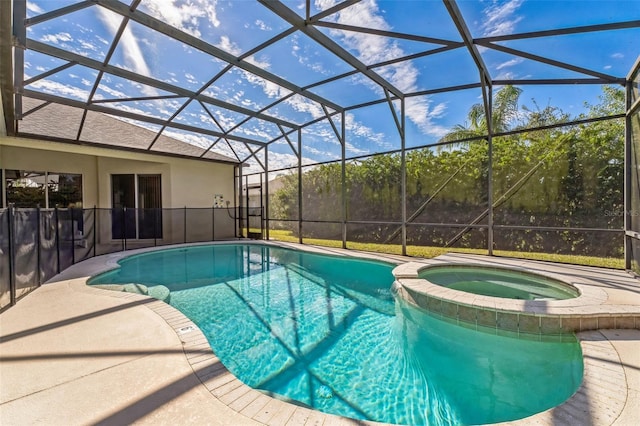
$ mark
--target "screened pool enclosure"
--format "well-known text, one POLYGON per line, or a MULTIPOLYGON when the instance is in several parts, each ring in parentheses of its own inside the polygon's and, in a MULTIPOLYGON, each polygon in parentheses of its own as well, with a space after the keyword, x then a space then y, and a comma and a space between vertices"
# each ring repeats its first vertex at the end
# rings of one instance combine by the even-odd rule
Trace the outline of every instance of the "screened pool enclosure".
POLYGON ((637 42, 640 37, 640 8, 636 1, 545 2, 521 0, 480 2, 347 0, 225 1, 94 0, 88 1, 16 0, 0 4, 2 97, 7 135, 176 155, 161 143, 163 135, 191 144, 186 156, 208 162, 217 154, 239 160, 236 205, 264 209, 264 214, 243 216, 241 228, 268 238, 367 249, 421 256, 429 248, 518 256, 534 253, 612 258, 640 274, 640 77, 637 42), (126 144, 89 131, 92 122, 101 113, 156 132, 153 139, 126 144), (38 125, 37 119, 57 105, 74 108, 68 123, 51 130, 38 125))

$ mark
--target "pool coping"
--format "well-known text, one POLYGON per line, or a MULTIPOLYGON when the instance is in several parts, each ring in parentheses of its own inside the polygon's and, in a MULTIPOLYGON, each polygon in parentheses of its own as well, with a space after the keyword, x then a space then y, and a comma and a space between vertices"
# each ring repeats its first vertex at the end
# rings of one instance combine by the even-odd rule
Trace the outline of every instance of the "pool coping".
MULTIPOLYGON (((79 291, 132 300, 146 300, 144 306, 160 316, 174 331, 182 343, 185 356, 195 375, 211 395, 238 413, 254 421, 268 425, 290 425, 313 424, 321 425, 362 424, 381 425, 385 423, 351 419, 318 411, 274 397, 266 393, 251 388, 243 383, 225 368, 216 356, 203 333, 193 322, 172 306, 144 295, 106 290, 86 285, 89 277, 118 267, 117 261, 136 254, 168 248, 203 245, 208 245, 213 243, 196 243, 141 249, 104 255, 90 259, 78 264, 53 279, 57 282, 68 279, 72 288, 79 291)), ((629 402, 629 396, 626 375, 618 352, 604 334, 596 330, 577 332, 583 354, 584 364, 583 382, 573 396, 561 405, 523 419, 500 423, 521 426, 545 424, 594 424, 611 425, 618 419, 629 402)), ((265 242, 241 241, 241 243, 264 244, 319 253, 377 260, 399 264, 403 261, 414 260, 397 256, 278 242, 265 242)), ((430 260, 417 261, 423 268, 430 260)), ((214 243, 215 244, 239 243, 235 241, 214 243)), ((441 256, 436 261, 442 262, 441 256)))
POLYGON ((640 306, 607 304, 608 294, 604 289, 590 285, 589 278, 570 276, 557 272, 541 270, 538 262, 521 260, 517 265, 497 266, 488 260, 475 257, 460 258, 445 255, 422 262, 409 262, 395 268, 393 273, 396 280, 394 288, 402 298, 412 304, 420 307, 439 317, 449 319, 466 326, 487 328, 499 331, 542 336, 602 329, 640 329, 640 306), (578 297, 561 300, 521 300, 478 295, 441 286, 419 277, 420 272, 429 267, 474 266, 503 271, 507 270, 537 275, 558 281, 579 291, 578 297))

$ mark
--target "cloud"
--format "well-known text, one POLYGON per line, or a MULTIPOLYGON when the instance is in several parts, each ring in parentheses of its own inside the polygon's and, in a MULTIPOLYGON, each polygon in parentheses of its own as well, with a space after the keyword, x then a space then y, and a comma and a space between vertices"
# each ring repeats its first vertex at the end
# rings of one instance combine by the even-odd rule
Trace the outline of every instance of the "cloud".
POLYGON ((267 56, 265 55, 261 56, 261 60, 257 59, 254 55, 252 55, 248 57, 243 60, 257 67, 264 69, 268 69, 271 65, 267 56))
POLYGON ((59 96, 64 96, 77 99, 85 102, 89 96, 90 91, 46 79, 41 79, 29 85, 30 88, 37 89, 45 93, 53 94, 59 96))
POLYGON ((270 26, 263 21, 259 19, 258 18, 255 22, 255 24, 260 30, 265 31, 271 31, 272 29, 270 26))
POLYGON ((184 78, 185 76, 186 81, 192 84, 201 84, 197 79, 195 76, 190 73, 185 73, 184 78))
MULTIPOLYGON (((129 26, 127 26, 121 36, 119 44, 122 48, 125 64, 123 65, 139 74, 150 77, 151 73, 141 49, 138 41, 132 32, 129 26)), ((123 17, 99 6, 98 11, 98 17, 107 28, 112 35, 115 35, 121 24, 123 17)), ((153 88, 145 85, 142 90, 147 96, 153 96, 157 95, 157 91, 153 88)))
POLYGON ((493 0, 490 6, 484 9, 484 19, 481 28, 483 36, 487 37, 515 33, 516 24, 522 20, 522 16, 515 15, 518 9, 522 4, 524 0, 493 0))
POLYGON ((105 45, 109 45, 111 43, 108 40, 98 35, 95 35, 96 39, 98 40, 105 45))
MULTIPOLYGON (((268 98, 277 99, 287 96, 291 91, 279 85, 240 68, 235 68, 232 72, 239 72, 243 80, 255 87, 259 87, 268 98)), ((220 92, 235 91, 235 94, 228 97, 240 100, 239 96, 243 96, 245 92, 231 85, 228 90, 221 89, 214 86, 209 88, 205 93, 216 97, 216 91, 219 97, 220 92)), ((226 51, 237 56, 241 50, 226 36, 222 36, 217 46, 226 51)), ((270 68, 270 64, 267 58, 263 56, 260 60, 251 55, 243 60, 262 69, 266 70, 270 68)))
MULTIPOLYGON (((80 39, 74 39, 70 33, 66 32, 59 32, 55 34, 45 34, 40 37, 40 41, 56 45, 65 50, 84 56, 96 56, 89 53, 92 52, 98 52, 99 56, 104 57, 104 53, 99 51, 98 47, 91 42, 80 39)), ((81 29, 80 32, 84 33, 81 26, 75 25, 81 29)))
POLYGON ((270 148, 269 155, 269 169, 274 170, 297 166, 298 162, 297 156, 293 154, 281 153, 274 152, 270 148))
POLYGON ((45 12, 42 8, 33 2, 29 1, 27 1, 27 10, 36 14, 41 14, 45 12))
POLYGON ((313 119, 316 119, 325 115, 323 110, 321 106, 316 102, 302 96, 296 94, 285 100, 285 102, 289 105, 295 110, 299 112, 306 113, 310 114, 313 119))
POLYGON ((97 53, 98 49, 97 46, 89 42, 82 40, 77 41, 79 42, 81 47, 87 50, 96 51, 97 53))
POLYGON ((309 52, 309 48, 304 48, 300 45, 299 40, 299 35, 295 34, 291 39, 291 54, 297 59, 300 64, 305 66, 313 71, 317 74, 329 75, 332 74, 331 70, 327 70, 321 62, 315 62, 310 59, 317 55, 317 47, 318 46, 314 45, 310 48, 314 50, 309 52))
POLYGON ((155 17, 179 29, 196 37, 201 37, 200 27, 204 18, 209 24, 215 27, 219 27, 220 23, 217 17, 217 0, 149 0, 143 3, 150 14, 155 17))
MULTIPOLYGON (((332 30, 333 35, 341 38, 346 47, 357 55, 359 60, 367 64, 378 63, 407 55, 398 44, 388 38, 368 34, 338 30, 332 30)), ((432 101, 428 97, 408 98, 405 102, 405 111, 407 118, 417 126, 422 133, 439 136, 447 132, 443 127, 434 124, 433 119, 442 117, 446 110, 446 104, 439 104, 435 108, 431 106, 432 101)), ((331 17, 338 23, 357 26, 363 26, 383 30, 394 30, 385 20, 375 0, 364 0, 359 3, 344 9, 331 17)), ((408 93, 417 91, 417 83, 420 73, 410 60, 376 69, 377 73, 403 92, 408 93)), ((383 90, 375 83, 361 76, 355 80, 367 86, 381 95, 383 90)), ((332 7, 336 2, 332 0, 316 0, 316 6, 322 10, 332 7)))
POLYGON ((421 97, 419 98, 409 98, 405 99, 405 113, 423 134, 438 137, 444 136, 450 129, 435 123, 433 119, 445 117, 448 108, 446 103, 439 103, 433 106, 433 101, 428 97, 421 97))
POLYGON ((523 62, 525 60, 522 58, 514 58, 514 59, 504 62, 496 66, 496 70, 500 70, 504 68, 511 67, 519 64, 523 62))
POLYGON ((250 127, 246 125, 243 125, 231 133, 239 137, 240 134, 244 135, 249 138, 257 138, 266 141, 273 139, 273 135, 270 134, 266 131, 257 126, 250 127))
POLYGON ((616 59, 620 59, 624 58, 624 54, 618 52, 611 54, 611 58, 616 59))
POLYGON ((515 80, 517 76, 518 75, 513 72, 509 71, 505 71, 501 72, 497 75, 495 77, 496 80, 515 80))
POLYGON ((387 135, 380 132, 376 132, 368 126, 364 125, 356 120, 354 115, 350 113, 345 113, 345 129, 347 133, 347 144, 346 146, 347 150, 354 154, 359 155, 365 154, 371 151, 359 149, 349 143, 352 141, 361 140, 365 140, 369 143, 373 143, 379 147, 390 149, 391 145, 389 144, 387 135))
POLYGON ((197 134, 174 129, 170 128, 163 129, 163 135, 174 139, 179 140, 198 147, 206 149, 211 145, 210 139, 202 135, 197 134))
MULTIPOLYGON (((240 56, 242 50, 235 43, 231 41, 229 37, 225 35, 220 37, 220 40, 215 46, 235 56, 240 56)), ((268 69, 271 65, 267 56, 263 55, 261 59, 257 59, 254 55, 252 55, 242 59, 246 62, 263 69, 268 69)))
POLYGON ((241 52, 241 50, 236 44, 232 42, 228 36, 224 35, 220 37, 220 41, 215 46, 235 56, 239 56, 241 52))
POLYGON ((65 32, 60 32, 62 33, 54 34, 47 34, 41 37, 41 41, 51 43, 58 45, 63 43, 64 42, 69 42, 73 40, 73 39, 70 34, 65 32))
MULTIPOLYGON (((98 90, 102 91, 108 94, 113 98, 127 98, 126 94, 111 87, 105 84, 105 79, 103 78, 98 87, 98 90)), ((100 92, 95 92, 94 99, 100 100, 105 98, 100 92)))

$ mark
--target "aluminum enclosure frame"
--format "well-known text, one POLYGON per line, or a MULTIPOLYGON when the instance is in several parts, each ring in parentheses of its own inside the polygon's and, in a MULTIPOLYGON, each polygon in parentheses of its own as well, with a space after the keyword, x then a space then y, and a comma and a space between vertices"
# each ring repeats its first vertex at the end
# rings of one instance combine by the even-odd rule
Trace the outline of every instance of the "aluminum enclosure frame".
MULTIPOLYGON (((400 223, 402 251, 406 255, 408 213, 406 207, 406 101, 415 97, 474 88, 480 89, 488 125, 487 133, 480 140, 488 144, 489 159, 488 244, 488 254, 492 254, 494 237, 492 175, 492 139, 506 134, 491 128, 492 101, 496 85, 598 85, 609 84, 625 87, 627 94, 625 169, 625 209, 631 211, 630 181, 632 173, 630 161, 631 143, 631 116, 638 113, 638 101, 632 104, 629 99, 638 65, 626 76, 610 75, 599 69, 581 66, 505 46, 499 43, 524 39, 640 28, 639 20, 474 38, 455 0, 442 0, 458 33, 458 40, 424 36, 406 31, 390 31, 329 22, 326 17, 356 4, 360 0, 347 0, 313 16, 309 1, 302 16, 283 2, 275 0, 261 0, 255 5, 268 9, 288 23, 290 27, 243 54, 235 55, 140 11, 140 0, 135 0, 128 4, 113 0, 89 0, 80 2, 27 19, 27 0, 14 0, 0 3, 0 89, 7 135, 35 137, 20 133, 20 119, 32 112, 23 110, 22 97, 27 96, 51 104, 65 105, 83 111, 83 117, 76 137, 68 143, 88 143, 80 138, 88 111, 100 112, 159 126, 160 130, 145 150, 158 154, 163 154, 151 150, 164 129, 175 129, 207 135, 216 139, 198 158, 206 161, 205 155, 219 144, 228 144, 239 163, 258 162, 265 177, 275 171, 269 169, 269 149, 275 142, 286 140, 297 160, 298 186, 298 229, 301 243, 303 216, 302 178, 303 160, 303 129, 325 119, 332 127, 341 149, 340 157, 342 188, 340 207, 342 246, 347 247, 346 161, 358 157, 347 157, 345 119, 347 112, 368 106, 387 104, 398 131, 400 147, 396 152, 401 156, 402 171, 400 184, 403 203, 400 223), (225 64, 224 68, 197 90, 190 90, 138 73, 120 68, 111 63, 111 57, 122 37, 123 31, 129 20, 187 45, 225 64), (29 38, 27 29, 31 26, 62 17, 88 7, 102 7, 122 18, 120 29, 111 41, 108 54, 102 62, 29 38), (252 63, 249 58, 294 33, 301 33, 348 65, 352 70, 305 86, 299 86, 252 63), (405 93, 376 71, 382 67, 408 60, 456 50, 465 49, 477 67, 478 79, 475 83, 405 93), (166 97, 185 98, 183 106, 169 118, 152 117, 112 108, 94 95, 104 73, 141 83, 167 93, 166 97), (366 65, 319 29, 339 29, 434 44, 438 46, 388 61, 366 65), (288 95, 258 110, 240 106, 205 94, 205 89, 231 69, 243 70, 288 91, 288 95), (507 79, 493 77, 483 58, 482 49, 488 49, 580 74, 577 78, 507 79), (75 65, 80 65, 96 71, 99 76, 93 83, 88 101, 82 102, 68 97, 36 92, 28 88, 29 84, 75 65), (380 88, 384 96, 376 100, 353 105, 341 105, 313 92, 313 88, 351 76, 360 76, 380 88), (218 123, 219 131, 179 123, 174 118, 191 102, 198 102, 214 121, 211 107, 218 107, 244 115, 245 119, 233 127, 225 129, 218 123), (319 105, 324 112, 323 116, 301 124, 267 114, 267 110, 284 102, 292 96, 300 96, 319 105), (24 53, 26 49, 64 61, 64 65, 24 80, 24 53), (269 142, 240 136, 232 133, 254 118, 276 125, 281 133, 269 142), (246 148, 247 155, 234 150, 233 143, 246 148)), ((627 268, 631 268, 631 240, 639 237, 631 231, 629 219, 625 216, 625 261, 627 268)), ((265 184, 267 235, 269 231, 269 200, 268 179, 262 179, 265 184)), ((618 119, 626 115, 581 120, 585 123, 608 119, 618 119)), ((238 174, 241 182, 244 174, 241 167, 238 174)), ((130 98, 123 101, 134 101, 142 98, 130 98)), ((45 141, 49 135, 40 135, 45 141)))

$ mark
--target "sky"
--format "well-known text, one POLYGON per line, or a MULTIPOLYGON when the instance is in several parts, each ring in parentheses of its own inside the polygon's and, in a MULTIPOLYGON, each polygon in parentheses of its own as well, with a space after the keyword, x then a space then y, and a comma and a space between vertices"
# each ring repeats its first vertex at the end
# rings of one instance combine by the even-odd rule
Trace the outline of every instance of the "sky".
MULTIPOLYGON (((264 49, 255 51, 256 47, 290 29, 292 25, 254 0, 142 0, 137 10, 243 60, 247 67, 229 67, 221 60, 130 20, 107 64, 233 105, 234 110, 207 103, 206 108, 184 96, 167 97, 171 93, 105 72, 96 84, 99 72, 79 63, 32 82, 27 89, 153 117, 263 142, 271 142, 268 157, 270 171, 297 164, 297 133, 291 134, 288 142, 281 134, 292 129, 255 117, 241 113, 260 109, 265 116, 298 125, 317 119, 321 121, 302 129, 302 155, 304 164, 339 159, 342 147, 334 130, 342 127, 340 114, 327 118, 334 110, 319 103, 318 98, 346 107, 386 98, 384 90, 368 76, 355 74, 308 88, 315 99, 295 94, 285 85, 266 80, 250 71, 256 67, 300 88, 354 71, 353 67, 300 31, 292 31, 264 49), (130 102, 127 98, 155 98, 130 102)), ((443 46, 448 42, 461 42, 461 37, 441 0, 364 0, 321 19, 328 24, 313 27, 367 67, 443 46), (339 24, 421 36, 419 41, 343 30, 339 24)), ((456 3, 474 39, 552 29, 640 20, 640 0, 466 0, 456 3)), ((496 44, 615 77, 625 77, 639 56, 640 27, 636 28, 507 41, 496 44)), ((100 5, 94 5, 28 27, 27 38, 104 63, 124 17, 100 5)), ((479 73, 466 47, 462 47, 371 69, 405 94, 479 82, 479 73)), ((406 147, 434 144, 456 124, 465 124, 469 107, 482 101, 479 88, 405 98, 406 147)), ((390 105, 386 102, 345 112, 345 156, 357 157, 401 148, 401 140, 390 105)), ((492 79, 503 80, 592 77, 581 73, 481 46, 477 48, 492 79)), ((531 108, 553 105, 574 116, 585 112, 584 102, 595 103, 602 89, 599 85, 525 86, 519 104, 531 108)), ((28 49, 25 53, 25 81, 68 63, 63 60, 28 49)), ((231 140, 221 140, 211 150, 243 160, 258 148, 231 140)), ((78 2, 62 0, 28 0, 26 17, 31 18, 78 2)), ((215 143, 216 137, 166 128, 163 134, 206 148, 215 143)), ((334 0, 311 0, 310 16, 340 3, 334 0)), ((284 0, 284 4, 302 18, 306 17, 305 0, 284 0)), ((261 171, 262 154, 248 160, 252 171, 261 171)), ((129 119, 134 123, 160 132, 160 126, 129 119)))

